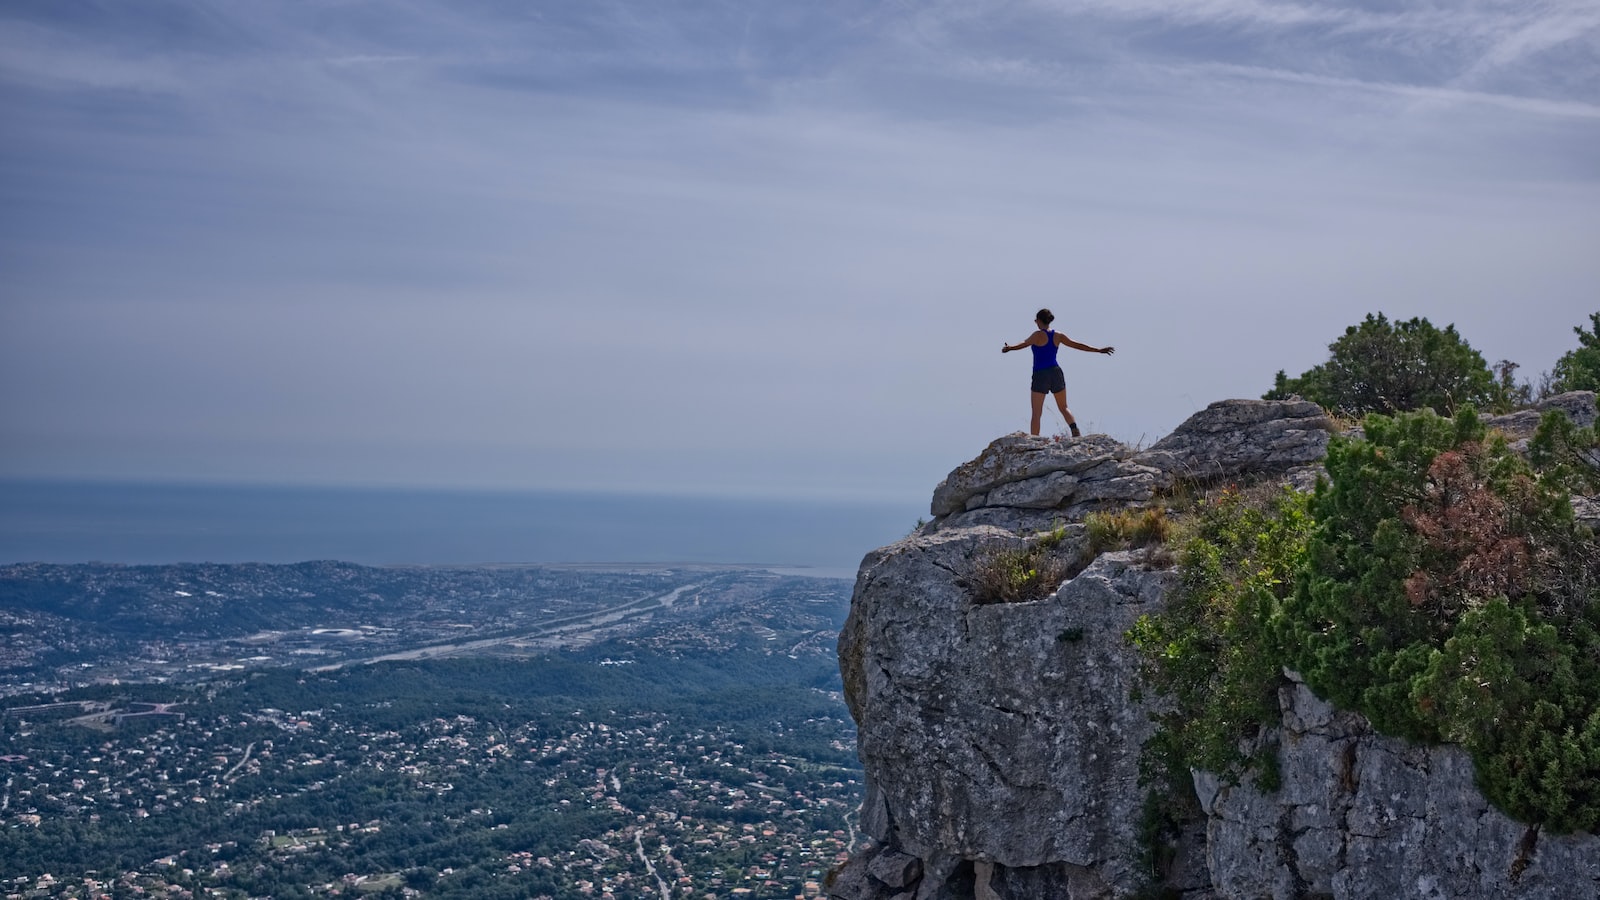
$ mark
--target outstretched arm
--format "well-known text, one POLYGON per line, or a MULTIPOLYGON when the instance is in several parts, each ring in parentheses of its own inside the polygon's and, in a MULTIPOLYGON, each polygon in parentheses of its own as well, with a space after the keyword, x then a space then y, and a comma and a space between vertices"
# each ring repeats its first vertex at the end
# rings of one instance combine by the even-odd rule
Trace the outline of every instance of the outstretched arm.
POLYGON ((1115 353, 1115 348, 1110 346, 1099 348, 1093 347, 1070 339, 1063 334, 1058 333, 1057 338, 1060 345, 1083 351, 1109 355, 1115 353))
POLYGON ((1003 346, 1002 352, 1004 353, 1022 349, 1029 346, 1043 346, 1046 341, 1044 332, 1040 331, 1036 331, 1028 338, 1023 341, 1013 345, 1009 344, 1003 346))

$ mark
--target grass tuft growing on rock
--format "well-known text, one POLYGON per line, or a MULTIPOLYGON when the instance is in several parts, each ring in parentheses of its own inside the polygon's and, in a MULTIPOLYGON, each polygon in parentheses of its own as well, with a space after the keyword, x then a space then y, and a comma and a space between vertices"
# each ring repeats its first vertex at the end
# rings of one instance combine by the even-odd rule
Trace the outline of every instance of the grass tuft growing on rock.
POLYGON ((1043 599, 1055 590, 1074 573, 1076 558, 1062 552, 1067 532, 1063 526, 1035 537, 1025 547, 996 549, 984 552, 978 558, 969 582, 974 602, 980 604, 1027 602, 1043 599))
POLYGON ((1161 506, 1141 509, 1130 508, 1106 513, 1089 513, 1084 522, 1089 542, 1088 551, 1091 556, 1110 550, 1134 549, 1167 543, 1172 533, 1172 525, 1161 506))

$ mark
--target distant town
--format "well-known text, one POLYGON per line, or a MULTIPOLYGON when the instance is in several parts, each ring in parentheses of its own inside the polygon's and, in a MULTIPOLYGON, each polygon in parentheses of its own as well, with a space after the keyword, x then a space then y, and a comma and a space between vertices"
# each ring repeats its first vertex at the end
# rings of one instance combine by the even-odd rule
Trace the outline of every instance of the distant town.
POLYGON ((821 896, 824 878, 854 842, 861 787, 852 726, 839 693, 833 643, 848 602, 848 582, 714 568, 605 570, 567 568, 379 569, 317 562, 299 567, 9 567, 2 570, 6 691, 0 731, 0 897, 396 897, 797 898, 821 896), (97 649, 59 642, 76 636, 97 649))

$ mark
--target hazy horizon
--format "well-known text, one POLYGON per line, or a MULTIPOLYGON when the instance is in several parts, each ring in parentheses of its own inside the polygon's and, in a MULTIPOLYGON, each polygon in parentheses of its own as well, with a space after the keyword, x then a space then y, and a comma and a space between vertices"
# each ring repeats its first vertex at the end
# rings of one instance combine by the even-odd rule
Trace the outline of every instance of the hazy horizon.
POLYGON ((369 565, 610 564, 704 564, 810 569, 825 577, 851 577, 864 554, 905 535, 918 520, 918 509, 891 504, 538 491, 88 482, 0 479, 0 565, 23 563, 155 565, 185 563, 293 563, 326 558, 369 565))

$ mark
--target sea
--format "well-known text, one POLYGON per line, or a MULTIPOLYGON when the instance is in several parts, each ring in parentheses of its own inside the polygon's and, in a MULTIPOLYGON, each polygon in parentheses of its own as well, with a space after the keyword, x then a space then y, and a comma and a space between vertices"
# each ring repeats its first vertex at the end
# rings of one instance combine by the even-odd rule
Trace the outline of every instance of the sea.
POLYGON ((607 564, 711 564, 753 566, 820 577, 851 578, 866 552, 905 536, 927 510, 919 504, 792 499, 747 499, 563 492, 433 490, 0 480, 0 562, 163 564, 186 562, 283 563, 332 559, 370 565, 607 564))

